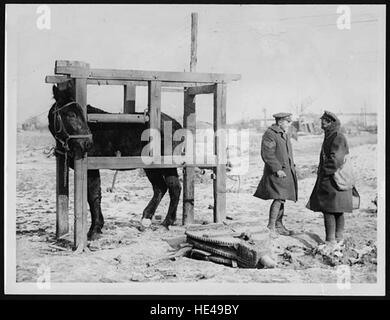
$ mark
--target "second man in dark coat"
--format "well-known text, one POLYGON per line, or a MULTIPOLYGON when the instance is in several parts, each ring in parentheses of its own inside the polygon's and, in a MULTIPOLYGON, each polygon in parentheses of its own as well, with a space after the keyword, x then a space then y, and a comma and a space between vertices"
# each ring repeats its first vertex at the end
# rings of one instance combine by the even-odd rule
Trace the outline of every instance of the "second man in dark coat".
POLYGON ((286 200, 297 201, 297 195, 298 191, 297 180, 291 142, 288 132, 288 129, 291 123, 291 114, 287 113, 280 113, 272 115, 277 122, 267 129, 262 138, 261 151, 261 156, 265 164, 262 178, 258 186, 254 196, 266 200, 273 199, 270 209, 268 227, 274 236, 276 232, 283 235, 291 235, 293 232, 285 228, 282 222, 284 211, 284 205, 286 200))
POLYGON ((327 242, 332 245, 338 242, 342 243, 343 239, 344 225, 344 212, 352 212, 352 188, 347 190, 339 190, 334 179, 335 172, 343 165, 345 158, 349 153, 349 147, 345 136, 341 133, 340 122, 336 115, 330 111, 325 111, 321 118, 321 125, 325 134, 323 144, 321 149, 319 165, 317 175, 317 179, 308 203, 307 207, 313 211, 318 212, 323 212, 327 242))

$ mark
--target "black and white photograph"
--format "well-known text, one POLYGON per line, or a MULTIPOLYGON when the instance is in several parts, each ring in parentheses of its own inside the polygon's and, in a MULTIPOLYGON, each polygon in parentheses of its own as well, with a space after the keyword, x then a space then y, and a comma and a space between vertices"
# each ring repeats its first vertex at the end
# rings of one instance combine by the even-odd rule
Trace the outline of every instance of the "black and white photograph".
MULTIPOLYGON (((348 296, 385 296, 385 69, 386 5, 313 5, 121 4, 38 4, 5 4, 4 197, 4 294, 29 295, 101 295, 348 296)), ((213 313, 236 314, 238 305, 222 305, 213 313)), ((170 311, 156 305, 149 314, 163 315, 170 311)))

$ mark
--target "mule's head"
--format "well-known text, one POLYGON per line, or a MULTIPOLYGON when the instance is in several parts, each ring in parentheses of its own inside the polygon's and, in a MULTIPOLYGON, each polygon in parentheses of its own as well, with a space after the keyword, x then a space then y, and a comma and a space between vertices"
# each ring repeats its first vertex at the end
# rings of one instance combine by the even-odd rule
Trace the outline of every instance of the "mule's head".
POLYGON ((58 142, 63 146, 65 150, 70 152, 75 159, 80 159, 84 153, 88 152, 92 146, 92 136, 82 109, 80 105, 74 101, 74 89, 71 81, 66 82, 53 86, 53 94, 55 101, 48 114, 49 126, 49 130, 58 142))

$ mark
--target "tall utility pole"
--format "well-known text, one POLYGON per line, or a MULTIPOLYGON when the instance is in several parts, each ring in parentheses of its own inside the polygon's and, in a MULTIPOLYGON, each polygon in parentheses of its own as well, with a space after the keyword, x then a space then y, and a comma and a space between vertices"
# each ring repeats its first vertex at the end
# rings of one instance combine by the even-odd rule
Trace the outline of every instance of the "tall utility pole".
MULTIPOLYGON (((183 167, 183 224, 194 223, 194 197, 195 193, 194 190, 195 172, 194 167, 183 167)), ((193 159, 195 162, 195 140, 196 132, 195 95, 188 95, 185 90, 184 97, 184 113, 183 126, 192 132, 194 140, 194 150, 186 150, 186 152, 193 152, 193 159)), ((195 72, 197 63, 197 44, 198 22, 198 13, 191 13, 191 45, 190 68, 190 72, 195 72)))
POLYGON ((190 65, 190 69, 191 73, 196 71, 197 59, 197 44, 198 24, 198 14, 196 13, 192 13, 191 16, 191 52, 190 65))

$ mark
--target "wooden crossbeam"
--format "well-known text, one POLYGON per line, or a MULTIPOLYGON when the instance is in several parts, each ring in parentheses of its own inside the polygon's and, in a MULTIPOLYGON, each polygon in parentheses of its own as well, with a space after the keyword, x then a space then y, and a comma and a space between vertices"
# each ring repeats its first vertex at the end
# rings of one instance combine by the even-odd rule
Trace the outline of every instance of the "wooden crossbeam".
POLYGON ((209 94, 214 93, 215 87, 214 85, 204 85, 206 86, 201 86, 193 87, 186 89, 186 93, 189 95, 207 94, 209 94))
MULTIPOLYGON (((91 79, 87 79, 87 85, 119 85, 123 86, 127 85, 136 86, 147 86, 149 81, 135 81, 119 80, 91 79)), ((199 83, 193 82, 161 82, 162 92, 183 92, 183 87, 191 87, 198 86, 199 83)), ((45 82, 54 84, 61 83, 68 81, 72 79, 69 75, 49 75, 45 77, 45 82)), ((206 85, 212 83, 200 83, 202 84, 206 85)))
POLYGON ((68 81, 70 81, 72 78, 66 75, 49 75, 45 77, 45 83, 54 83, 52 84, 62 83, 68 81))
POLYGON ((121 114, 89 114, 87 115, 88 119, 88 122, 107 123, 145 123, 149 121, 149 117, 148 116, 144 116, 144 114, 123 114, 119 113, 121 114))
POLYGON ((222 82, 227 83, 233 81, 240 80, 242 75, 236 74, 202 73, 188 72, 149 71, 139 70, 100 69, 98 68, 82 68, 67 61, 56 61, 55 74, 63 74, 78 78, 86 78, 98 80, 100 79, 107 80, 126 80, 130 81, 135 80, 147 81, 188 82, 205 82, 218 83, 222 82))
POLYGON ((186 159, 181 156, 162 156, 158 158, 154 157, 88 157, 88 169, 124 169, 147 168, 169 168, 188 167, 211 168, 216 167, 216 157, 208 154, 207 161, 204 161, 196 163, 190 163, 188 164, 183 161, 186 159))

